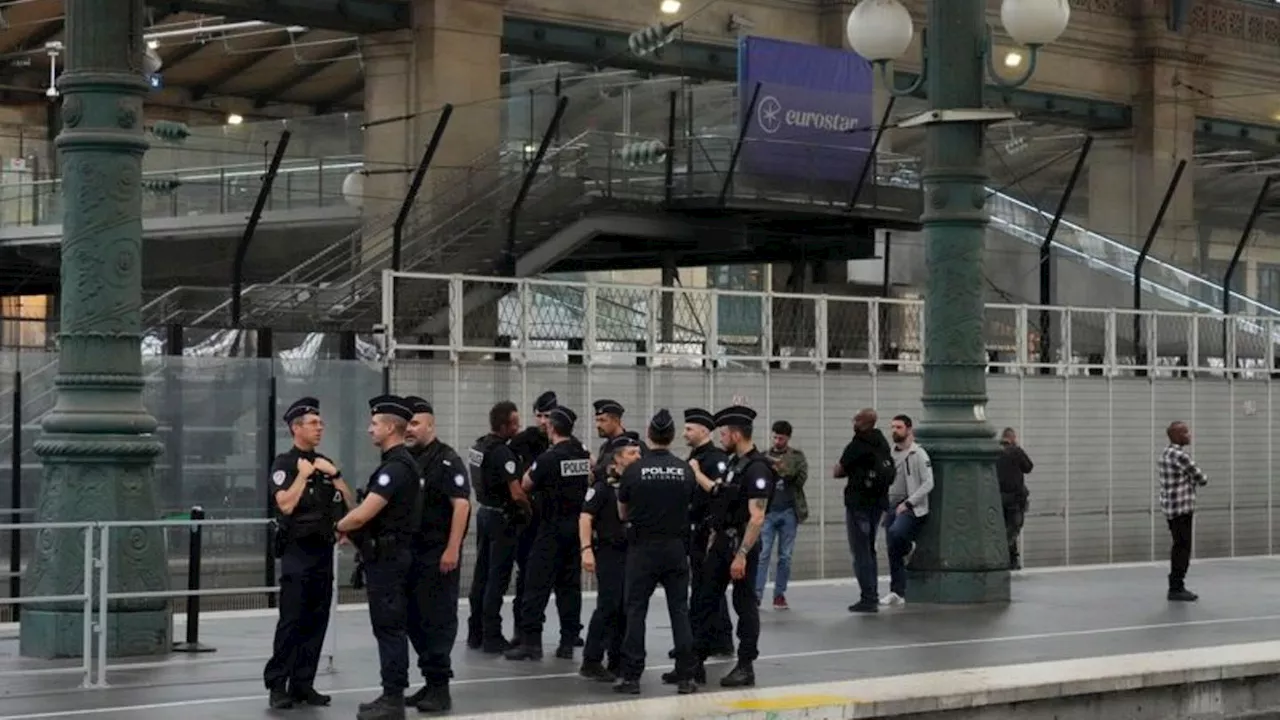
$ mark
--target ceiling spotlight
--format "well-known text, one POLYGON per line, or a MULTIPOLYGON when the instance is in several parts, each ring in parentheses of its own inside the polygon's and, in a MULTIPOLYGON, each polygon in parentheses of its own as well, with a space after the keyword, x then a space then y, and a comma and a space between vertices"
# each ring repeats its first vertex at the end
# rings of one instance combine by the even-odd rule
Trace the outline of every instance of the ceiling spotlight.
POLYGON ((1005 66, 1011 68, 1019 67, 1023 61, 1023 55, 1020 53, 1015 51, 1011 51, 1005 54, 1004 62, 1005 66))
POLYGON ((226 118, 226 125, 239 125, 244 122, 244 118, 240 115, 235 113, 230 113, 226 118))
POLYGON ((678 13, 681 8, 681 4, 680 0, 662 0, 660 7, 662 13, 670 15, 678 13))

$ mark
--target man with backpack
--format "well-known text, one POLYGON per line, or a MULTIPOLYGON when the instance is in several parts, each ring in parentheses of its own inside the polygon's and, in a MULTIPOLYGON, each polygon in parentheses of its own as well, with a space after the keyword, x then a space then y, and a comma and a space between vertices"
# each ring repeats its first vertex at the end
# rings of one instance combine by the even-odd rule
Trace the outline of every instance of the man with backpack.
POLYGON ((888 491, 895 479, 895 465, 890 445, 881 431, 876 428, 877 416, 875 410, 868 408, 858 412, 853 420, 854 435, 833 469, 833 477, 846 479, 844 494, 847 534, 853 561, 854 574, 860 588, 860 600, 847 608, 851 613, 877 613, 879 608, 878 576, 875 541, 881 518, 888 507, 888 491))

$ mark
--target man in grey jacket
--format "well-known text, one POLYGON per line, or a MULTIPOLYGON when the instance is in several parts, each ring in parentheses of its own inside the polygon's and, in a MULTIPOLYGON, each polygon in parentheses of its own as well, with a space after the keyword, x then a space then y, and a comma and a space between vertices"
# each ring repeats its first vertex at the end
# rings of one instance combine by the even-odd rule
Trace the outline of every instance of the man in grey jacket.
POLYGON ((889 492, 890 510, 884 521, 890 576, 890 592, 881 599, 881 605, 904 605, 906 593, 906 558, 910 553, 929 512, 929 496, 934 484, 931 462, 927 452, 915 442, 911 417, 897 414, 892 420, 891 433, 894 446, 895 478, 889 492))

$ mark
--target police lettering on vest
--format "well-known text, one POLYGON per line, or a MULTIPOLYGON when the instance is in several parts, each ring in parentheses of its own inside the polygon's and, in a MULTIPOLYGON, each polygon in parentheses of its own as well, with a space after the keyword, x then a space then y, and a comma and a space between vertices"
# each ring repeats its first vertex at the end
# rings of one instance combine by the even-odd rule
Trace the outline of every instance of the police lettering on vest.
POLYGON ((588 452, 578 444, 566 439, 554 445, 537 459, 530 468, 529 475, 534 491, 543 494, 542 510, 547 518, 577 518, 580 513, 591 478, 591 465, 588 452))

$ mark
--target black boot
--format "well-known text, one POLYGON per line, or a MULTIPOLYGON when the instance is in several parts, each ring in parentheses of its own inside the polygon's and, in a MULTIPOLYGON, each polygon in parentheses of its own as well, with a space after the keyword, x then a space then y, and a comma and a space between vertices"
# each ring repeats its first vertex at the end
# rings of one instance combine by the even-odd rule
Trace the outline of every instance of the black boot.
POLYGON ((745 663, 740 661, 727 676, 721 679, 720 685, 727 688, 750 687, 755 685, 755 680, 753 668, 750 663, 745 663))
MULTIPOLYGON (((705 667, 702 663, 698 663, 693 669, 688 680, 695 683, 702 684, 706 684, 706 672, 705 667)), ((677 672, 673 670, 663 674, 660 678, 664 684, 673 684, 678 685, 683 684, 677 672)))
POLYGON ((385 692, 372 702, 360 705, 356 720, 405 720, 405 697, 401 694, 389 694, 385 692))
POLYGON ((621 678, 613 686, 613 691, 619 694, 639 695, 641 691, 638 680, 632 680, 621 678))
POLYGON ((598 682, 613 682, 617 679, 615 673, 608 670, 599 662, 592 662, 584 661, 579 670, 579 674, 586 679, 598 682))
POLYGON ((290 694, 296 705, 302 705, 314 707, 326 707, 330 705, 332 700, 331 696, 319 693, 312 687, 307 687, 303 688, 295 688, 290 694))
POLYGON ((505 653, 517 645, 509 642, 505 639, 500 637, 495 639, 482 641, 481 651, 486 654, 496 655, 505 653))
POLYGON ((558 647, 555 653, 555 656, 560 659, 565 659, 572 660, 574 657, 574 646, 571 641, 569 642, 562 642, 558 647))
POLYGON ((277 689, 269 691, 269 708, 277 710, 290 709, 294 707, 295 703, 294 699, 286 691, 277 689))
POLYGON ((405 697, 405 706, 415 706, 425 698, 429 691, 428 685, 425 685, 413 693, 405 697))
POLYGON ((542 660, 543 656, 542 646, 520 645, 512 648, 504 653, 504 657, 508 660, 517 661, 542 660))
POLYGON ((453 707, 448 684, 431 685, 427 690, 426 695, 415 704, 418 710, 425 713, 441 713, 450 711, 453 707))

